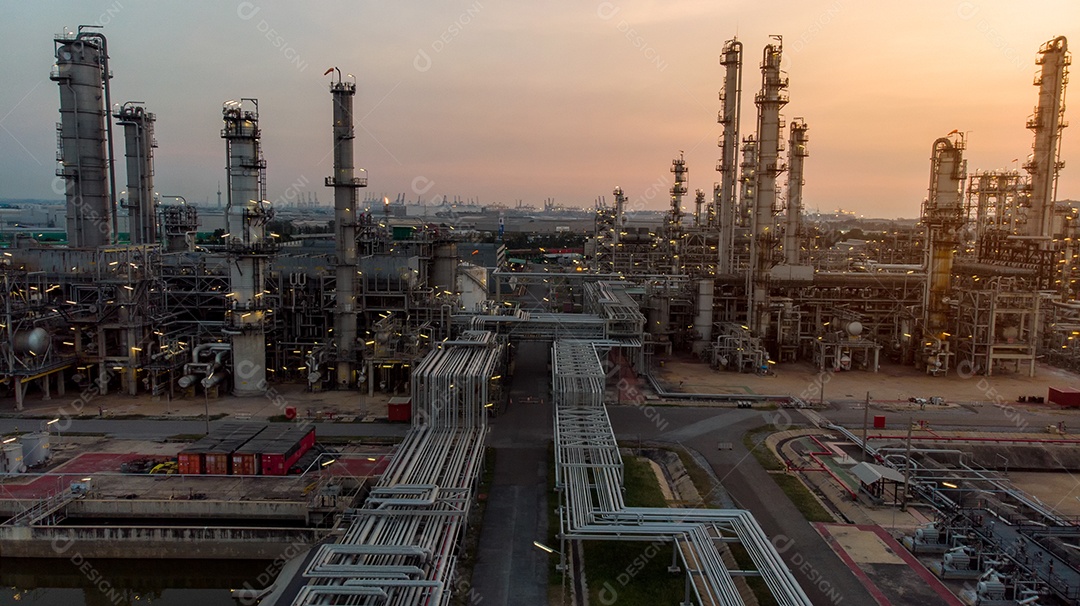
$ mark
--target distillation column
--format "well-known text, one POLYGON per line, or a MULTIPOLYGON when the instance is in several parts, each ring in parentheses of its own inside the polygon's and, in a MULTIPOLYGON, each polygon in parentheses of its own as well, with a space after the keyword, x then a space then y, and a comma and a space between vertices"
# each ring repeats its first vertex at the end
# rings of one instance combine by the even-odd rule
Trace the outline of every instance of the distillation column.
POLYGON ((673 160, 671 171, 674 176, 674 183, 670 190, 671 206, 667 233, 671 265, 671 272, 676 273, 682 273, 682 266, 681 257, 683 240, 682 239, 683 200, 688 190, 687 184, 688 180, 687 175, 688 171, 682 152, 680 156, 673 160))
POLYGON ((800 118, 795 118, 790 125, 788 156, 787 205, 786 225, 783 245, 786 263, 790 266, 798 265, 800 260, 800 241, 802 206, 802 190, 804 183, 804 165, 805 159, 808 155, 807 146, 808 139, 807 132, 808 128, 805 122, 800 118))
POLYGON ((758 110, 756 180, 754 196, 753 245, 754 251, 752 308, 750 312, 751 329, 758 338, 767 336, 769 319, 768 300, 768 283, 775 245, 775 218, 777 202, 777 177, 784 168, 778 155, 781 150, 781 125, 780 110, 787 102, 786 90, 788 82, 781 72, 782 43, 778 35, 776 44, 765 45, 761 67, 763 87, 754 99, 758 110))
POLYGON ((128 209, 128 226, 130 243, 134 245, 157 243, 156 224, 156 203, 154 192, 153 148, 157 146, 154 131, 155 115, 136 104, 130 102, 124 104, 114 115, 118 120, 118 124, 124 127, 127 180, 127 192, 126 199, 120 202, 128 209))
POLYGON ((716 168, 722 177, 718 189, 713 195, 719 217, 718 250, 718 262, 717 273, 722 275, 734 272, 734 234, 736 207, 737 163, 738 157, 741 92, 742 44, 737 39, 726 41, 720 61, 725 70, 724 85, 719 97, 723 106, 717 119, 724 129, 720 139, 721 157, 716 168))
POLYGON ((226 140, 227 159, 228 200, 226 209, 227 229, 227 250, 231 258, 230 289, 225 333, 232 335, 233 377, 233 394, 237 396, 259 395, 266 389, 266 362, 264 324, 266 308, 263 302, 266 267, 272 244, 266 237, 265 226, 274 214, 264 199, 264 176, 265 164, 261 152, 257 100, 243 98, 241 102, 227 101, 223 108, 224 127, 220 135, 226 140), (246 101, 252 109, 246 109, 246 101))
POLYGON ((353 102, 356 90, 356 83, 342 82, 339 70, 337 82, 331 82, 330 89, 333 100, 334 174, 325 180, 326 185, 334 188, 336 257, 337 261, 336 274, 334 338, 336 349, 336 383, 339 388, 346 389, 355 384, 354 372, 358 364, 356 343, 357 337, 356 278, 358 272, 356 241, 357 209, 357 189, 366 186, 366 178, 355 176, 354 163, 354 141, 353 102))
POLYGON ((65 179, 67 239, 70 247, 95 247, 111 244, 115 230, 113 206, 115 187, 112 179, 111 144, 111 124, 107 118, 109 100, 107 44, 102 34, 82 32, 74 36, 59 36, 54 39, 56 62, 49 78, 59 84, 61 122, 57 125, 59 166, 55 174, 65 179))
POLYGON ((928 231, 926 251, 927 278, 924 296, 922 359, 927 373, 942 374, 948 371, 950 352, 946 341, 949 315, 948 299, 950 292, 954 254, 960 242, 960 233, 965 221, 965 210, 963 202, 963 185, 966 178, 966 166, 962 152, 964 148, 963 138, 958 133, 956 142, 944 137, 934 141, 931 160, 931 174, 928 195, 922 217, 928 231))
POLYGON ((1046 42, 1040 49, 1036 63, 1041 65, 1041 70, 1034 83, 1039 87, 1039 99, 1033 117, 1028 120, 1027 127, 1035 132, 1032 157, 1025 167, 1031 175, 1031 206, 1026 235, 1052 238, 1054 209, 1058 174, 1064 163, 1059 160, 1061 140, 1061 131, 1066 125, 1064 119, 1066 82, 1071 56, 1068 51, 1066 38, 1062 36, 1046 42))

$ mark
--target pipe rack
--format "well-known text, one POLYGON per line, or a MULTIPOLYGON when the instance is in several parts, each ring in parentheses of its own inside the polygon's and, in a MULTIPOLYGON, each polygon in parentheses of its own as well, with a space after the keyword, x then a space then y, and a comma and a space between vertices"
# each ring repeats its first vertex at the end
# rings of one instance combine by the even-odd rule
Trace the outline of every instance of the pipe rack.
POLYGON ((809 599, 749 511, 736 509, 704 510, 626 507, 622 497, 623 481, 623 463, 603 400, 605 377, 596 346, 590 342, 561 340, 554 342, 552 352, 552 378, 555 419, 556 487, 562 494, 562 506, 559 510, 561 553, 565 554, 567 540, 665 541, 673 543, 686 571, 686 603, 692 591, 700 604, 740 605, 744 603, 733 581, 734 572, 725 567, 716 541, 742 543, 757 569, 748 573, 761 576, 778 602, 785 605, 810 605, 809 599))
POLYGON ((338 542, 319 546, 303 573, 309 584, 301 589, 293 605, 355 604, 448 604, 451 600, 458 551, 482 464, 487 423, 486 405, 497 395, 490 391, 491 377, 496 376, 503 359, 503 344, 490 332, 466 331, 453 343, 444 343, 424 357, 413 373, 412 388, 414 411, 413 425, 390 465, 338 542))

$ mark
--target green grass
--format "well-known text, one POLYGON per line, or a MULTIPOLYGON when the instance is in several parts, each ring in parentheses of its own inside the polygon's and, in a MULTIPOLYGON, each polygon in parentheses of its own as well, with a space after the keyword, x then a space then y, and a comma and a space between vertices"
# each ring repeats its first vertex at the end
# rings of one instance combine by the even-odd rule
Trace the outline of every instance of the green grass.
MULTIPOLYGON (((795 476, 784 473, 770 473, 772 479, 784 492, 803 516, 810 522, 837 522, 834 516, 827 511, 804 483, 795 476)), ((765 444, 765 438, 778 429, 772 426, 761 426, 746 432, 743 436, 743 444, 754 456, 764 469, 771 471, 784 471, 784 465, 776 455, 765 444)))
MULTIPOLYGON (((679 603, 684 594, 684 573, 672 573, 667 570, 671 560, 672 543, 605 541, 588 541, 583 544, 585 571, 590 593, 590 603, 610 603, 611 598, 617 594, 616 604, 629 606, 679 603)), ((666 501, 655 474, 647 461, 638 456, 624 456, 625 504, 631 507, 666 507, 666 501)))
POLYGON ((777 431, 774 425, 765 425, 749 430, 743 437, 743 443, 747 450, 751 452, 755 458, 763 468, 769 471, 781 471, 786 468, 777 457, 768 447, 765 443, 765 439, 771 434, 777 431))
MULTIPOLYGON (((795 476, 782 473, 770 474, 778 485, 807 520, 813 522, 834 522, 835 518, 825 509, 801 480, 795 476)), ((785 467, 776 455, 764 443, 766 437, 777 430, 773 425, 766 425, 748 431, 743 438, 743 443, 751 452, 764 469, 771 471, 783 471, 785 467)))
POLYGON ((781 474, 773 474, 773 479, 807 520, 813 522, 836 522, 833 517, 820 503, 800 479, 793 475, 781 474))
MULTIPOLYGON (((761 577, 753 576, 746 576, 745 580, 757 599, 759 606, 780 606, 765 582, 761 577)), ((745 548, 741 543, 726 543, 739 568, 746 570, 757 570, 757 569, 745 548)))
POLYGON ((667 502, 659 485, 658 480, 650 464, 644 458, 636 456, 623 458, 624 466, 624 500, 627 507, 667 507, 667 502))
POLYGON ((706 470, 702 468, 692 456, 683 448, 677 448, 675 451, 687 472, 687 473, 703 501, 704 508, 719 508, 712 503, 712 496, 714 488, 714 483, 713 478, 706 470))

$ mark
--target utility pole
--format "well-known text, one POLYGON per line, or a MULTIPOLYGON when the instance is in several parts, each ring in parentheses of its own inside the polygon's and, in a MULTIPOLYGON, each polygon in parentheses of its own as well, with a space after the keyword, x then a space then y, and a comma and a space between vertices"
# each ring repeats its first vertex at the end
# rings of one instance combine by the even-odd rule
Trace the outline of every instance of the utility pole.
POLYGON ((864 406, 864 414, 862 430, 862 441, 863 461, 869 461, 869 457, 867 441, 868 425, 868 416, 870 400, 870 391, 867 391, 864 406))
POLYGON ((911 447, 912 427, 913 419, 909 417, 908 429, 906 443, 905 465, 904 478, 904 491, 901 506, 901 511, 906 511, 909 491, 909 484, 911 461, 911 447))

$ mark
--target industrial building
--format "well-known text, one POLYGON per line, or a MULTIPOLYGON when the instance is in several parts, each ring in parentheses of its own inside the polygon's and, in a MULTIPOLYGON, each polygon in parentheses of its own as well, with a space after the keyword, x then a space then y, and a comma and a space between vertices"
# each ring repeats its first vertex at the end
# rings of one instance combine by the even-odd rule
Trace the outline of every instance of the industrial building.
POLYGON ((1068 368, 1080 366, 1080 302, 1076 302, 1078 208, 1055 197, 1070 55, 1062 36, 1038 49, 1037 106, 1026 124, 1034 133, 1033 151, 1021 172, 968 170, 963 133, 954 131, 929 142, 928 186, 918 225, 850 260, 834 248, 835 237, 804 213, 802 187, 812 169, 809 118, 784 119, 780 111, 789 104, 781 38, 775 37, 762 49, 755 129, 742 137, 743 42, 730 39, 722 49, 719 180, 709 192, 697 188, 689 211, 690 168, 681 155, 673 160, 669 209, 660 225, 637 223, 626 192, 616 186, 612 205, 599 203, 585 257, 577 267, 518 271, 469 263, 484 236, 455 217, 402 217, 359 197, 368 175, 355 165, 353 111, 357 83, 336 69, 328 70, 333 171, 324 181, 333 192, 333 235, 282 244, 271 228, 276 211, 266 199, 266 172, 258 98, 224 102, 221 135, 226 166, 224 232, 198 247, 199 208, 163 200, 154 192, 155 114, 138 102, 121 103, 113 113, 107 41, 103 33, 82 29, 55 38, 56 63, 51 76, 61 92, 56 175, 65 184, 66 245, 46 245, 27 234, 13 240, 0 259, 4 293, 0 331, 0 380, 11 389, 16 410, 35 393, 142 394, 174 398, 205 397, 226 410, 230 396, 264 396, 274 382, 301 382, 313 389, 413 395, 413 428, 390 468, 337 543, 323 545, 302 574, 308 579, 297 604, 447 602, 463 520, 474 492, 489 408, 501 397, 495 382, 515 341, 551 341, 561 537, 569 541, 632 537, 672 542, 687 573, 687 598, 710 604, 741 603, 713 541, 736 536, 753 557, 759 573, 781 604, 810 603, 755 521, 743 509, 671 514, 625 507, 620 496, 622 462, 603 405, 606 355, 646 373, 655 357, 690 351, 718 371, 772 373, 786 363, 809 361, 824 371, 876 371, 884 361, 914 366, 934 377, 1035 371, 1036 358, 1068 368), (118 194, 113 121, 123 132, 126 187, 118 194), (512 292, 551 302, 528 310, 512 292))

